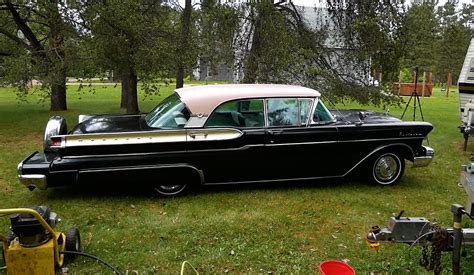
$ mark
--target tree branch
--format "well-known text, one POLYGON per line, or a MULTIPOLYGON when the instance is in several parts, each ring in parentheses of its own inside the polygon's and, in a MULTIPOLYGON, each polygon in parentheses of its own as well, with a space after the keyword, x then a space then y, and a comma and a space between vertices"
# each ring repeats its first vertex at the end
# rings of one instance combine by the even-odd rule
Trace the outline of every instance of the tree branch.
POLYGON ((18 37, 7 31, 8 30, 2 29, 0 27, 0 34, 2 34, 11 40, 13 40, 15 42, 28 49, 31 49, 31 46, 26 43, 26 42, 22 40, 18 37))
POLYGON ((8 0, 5 4, 10 12, 16 25, 22 32, 26 39, 30 42, 31 46, 35 51, 39 52, 43 52, 44 50, 42 46, 31 29, 21 17, 20 15, 13 4, 9 1, 8 0))

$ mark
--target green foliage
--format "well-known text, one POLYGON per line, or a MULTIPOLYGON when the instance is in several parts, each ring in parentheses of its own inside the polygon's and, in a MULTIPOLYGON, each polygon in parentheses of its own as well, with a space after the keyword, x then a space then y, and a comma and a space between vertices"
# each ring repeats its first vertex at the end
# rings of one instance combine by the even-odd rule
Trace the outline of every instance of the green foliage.
POLYGON ((0 45, 6 54, 2 61, 9 66, 3 66, 3 82, 19 87, 19 94, 29 91, 25 87, 29 80, 35 79, 41 81, 43 94, 51 97, 51 110, 67 110, 65 93, 66 77, 66 70, 70 64, 66 52, 74 52, 69 48, 74 45, 64 42, 76 35, 75 30, 64 19, 67 9, 64 3, 56 1, 22 2, 13 2, 6 0, 0 2, 0 45))
POLYGON ((401 82, 404 83, 412 83, 413 81, 413 71, 407 68, 403 68, 401 71, 401 82))
POLYGON ((202 63, 211 65, 210 66, 214 73, 218 65, 224 64, 232 68, 234 61, 234 39, 237 35, 239 24, 239 10, 231 3, 227 1, 206 0, 201 2, 201 8, 197 12, 197 20, 196 24, 199 31, 198 33, 199 57, 202 63))
POLYGON ((437 42, 435 47, 436 59, 435 57, 436 67, 434 71, 439 81, 446 82, 448 73, 452 73, 452 82, 456 83, 471 39, 474 34, 474 30, 469 27, 469 15, 472 15, 474 6, 464 6, 462 10, 458 11, 455 8, 457 3, 448 2, 443 6, 438 8, 437 16, 438 16, 440 23, 440 37, 437 42))
POLYGON ((436 43, 439 31, 439 22, 436 17, 434 4, 428 2, 424 2, 421 4, 415 4, 410 7, 406 13, 403 27, 404 34, 403 38, 406 44, 406 52, 402 60, 403 67, 413 69, 418 66, 420 71, 433 71, 435 64, 433 47, 436 43))
POLYGON ((175 58, 174 53, 175 26, 171 22, 176 20, 176 13, 168 7, 158 2, 140 1, 122 1, 120 5, 114 3, 91 1, 86 1, 79 8, 82 21, 79 26, 84 28, 83 41, 84 56, 93 56, 93 66, 86 65, 84 70, 86 74, 90 73, 87 68, 94 68, 99 69, 95 73, 108 70, 114 70, 118 73, 131 67, 139 74, 162 76, 166 76, 170 74, 172 63, 175 58))
MULTIPOLYGON (((305 27, 303 22, 292 23, 293 18, 285 14, 281 7, 276 6, 270 1, 257 1, 249 3, 245 6, 243 12, 249 13, 251 28, 251 37, 249 37, 251 44, 243 64, 245 69, 243 82, 250 83, 259 82, 264 83, 273 82, 280 83, 284 83, 291 79, 290 75, 294 72, 291 68, 300 64, 301 58, 301 51, 305 45, 302 45, 300 38, 301 32, 305 27)), ((249 43, 248 39, 242 39, 243 44, 249 43)))

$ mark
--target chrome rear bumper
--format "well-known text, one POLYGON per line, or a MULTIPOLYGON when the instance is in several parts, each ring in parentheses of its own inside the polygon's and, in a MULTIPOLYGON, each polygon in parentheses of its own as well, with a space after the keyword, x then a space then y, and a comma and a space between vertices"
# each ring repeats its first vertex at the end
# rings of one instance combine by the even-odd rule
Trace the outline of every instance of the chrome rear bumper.
POLYGON ((20 183, 27 187, 29 190, 33 190, 34 188, 38 188, 44 191, 47 187, 47 182, 46 175, 40 174, 29 174, 23 175, 23 163, 28 160, 34 155, 38 152, 35 152, 18 164, 17 169, 17 173, 20 183))
POLYGON ((424 150, 424 154, 423 155, 415 156, 413 162, 413 167, 423 167, 428 166, 431 162, 434 156, 434 149, 430 147, 426 146, 423 146, 424 150))
POLYGON ((20 183, 27 187, 28 189, 32 190, 36 187, 44 191, 47 187, 47 182, 46 177, 45 175, 37 174, 30 174, 28 175, 18 175, 18 176, 20 183))

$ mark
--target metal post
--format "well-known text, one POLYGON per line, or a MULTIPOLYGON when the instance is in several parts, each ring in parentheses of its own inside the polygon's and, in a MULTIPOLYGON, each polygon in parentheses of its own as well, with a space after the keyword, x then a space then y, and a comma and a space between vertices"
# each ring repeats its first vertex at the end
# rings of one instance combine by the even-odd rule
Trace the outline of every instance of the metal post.
POLYGON ((453 204, 451 208, 451 212, 453 213, 453 234, 454 238, 453 243, 452 266, 452 271, 454 275, 460 275, 460 259, 461 255, 462 233, 462 228, 461 224, 464 207, 458 204, 453 204))
MULTIPOLYGON (((416 67, 415 72, 415 77, 414 90, 413 94, 416 98, 418 95, 417 94, 417 90, 418 74, 418 67, 416 67)), ((413 117, 413 121, 417 120, 416 119, 416 99, 414 101, 413 109, 414 107, 413 117)))

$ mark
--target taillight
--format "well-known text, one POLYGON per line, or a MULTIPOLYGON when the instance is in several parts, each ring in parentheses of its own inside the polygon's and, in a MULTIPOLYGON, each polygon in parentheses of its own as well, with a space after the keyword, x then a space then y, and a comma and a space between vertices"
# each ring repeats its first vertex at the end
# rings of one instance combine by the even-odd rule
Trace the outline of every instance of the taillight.
POLYGON ((51 147, 56 148, 62 147, 62 141, 63 141, 62 137, 52 137, 51 140, 51 147))

